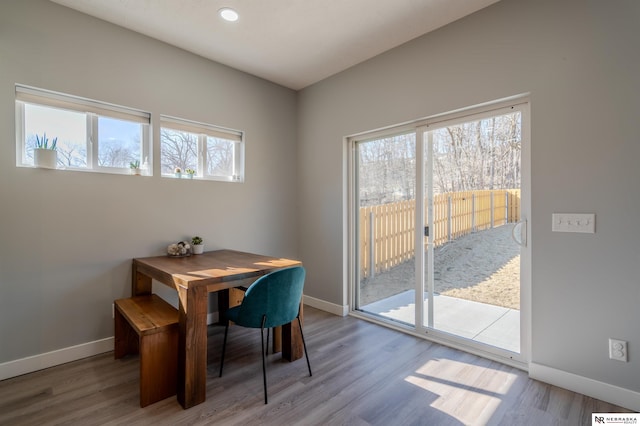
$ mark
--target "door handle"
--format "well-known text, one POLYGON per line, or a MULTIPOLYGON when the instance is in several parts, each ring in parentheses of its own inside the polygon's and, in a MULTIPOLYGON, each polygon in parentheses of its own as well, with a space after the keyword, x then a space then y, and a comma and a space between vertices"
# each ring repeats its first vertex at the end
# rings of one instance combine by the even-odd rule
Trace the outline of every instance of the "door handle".
POLYGON ((523 247, 527 246, 527 219, 522 219, 513 226, 511 235, 513 240, 519 245, 523 247), (520 234, 518 239, 517 234, 520 234), (519 230, 519 232, 516 231, 519 230))

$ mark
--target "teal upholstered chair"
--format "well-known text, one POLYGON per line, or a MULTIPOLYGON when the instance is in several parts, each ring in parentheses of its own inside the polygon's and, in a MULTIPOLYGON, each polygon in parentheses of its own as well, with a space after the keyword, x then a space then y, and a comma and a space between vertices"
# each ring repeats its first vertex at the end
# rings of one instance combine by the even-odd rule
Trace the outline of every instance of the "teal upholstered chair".
POLYGON ((265 355, 267 351, 269 336, 268 329, 289 323, 297 319, 299 327, 310 377, 312 374, 299 315, 300 304, 304 286, 305 270, 301 265, 272 272, 257 279, 247 290, 241 305, 229 309, 225 314, 226 324, 220 367, 220 378, 222 375, 229 324, 229 320, 244 327, 261 329, 263 380, 264 387, 265 405, 268 401, 267 396, 266 364, 265 355), (267 328, 267 341, 265 346, 264 332, 267 328))

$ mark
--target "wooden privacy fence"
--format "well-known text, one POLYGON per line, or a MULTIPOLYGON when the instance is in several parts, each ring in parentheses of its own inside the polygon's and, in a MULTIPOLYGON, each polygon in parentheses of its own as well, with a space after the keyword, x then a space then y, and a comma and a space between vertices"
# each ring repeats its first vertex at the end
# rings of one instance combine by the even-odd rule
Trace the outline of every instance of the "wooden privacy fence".
MULTIPOLYGON (((399 202, 359 208, 359 250, 361 278, 371 277, 373 264, 373 274, 386 271, 397 265, 414 258, 415 250, 415 200, 399 202)), ((488 190, 435 194, 433 210, 434 217, 433 229, 428 230, 434 237, 434 245, 437 247, 462 236, 475 232, 518 221, 520 217, 520 189, 509 189, 505 190, 488 190)), ((425 212, 425 225, 428 224, 428 212, 425 212)))

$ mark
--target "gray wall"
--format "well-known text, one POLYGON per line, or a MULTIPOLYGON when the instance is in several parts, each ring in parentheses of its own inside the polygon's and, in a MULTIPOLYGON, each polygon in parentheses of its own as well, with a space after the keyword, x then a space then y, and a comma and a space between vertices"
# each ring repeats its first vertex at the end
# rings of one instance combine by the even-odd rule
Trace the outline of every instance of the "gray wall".
POLYGON ((640 183, 640 148, 636 123, 640 113, 639 1, 506 0, 299 92, 293 92, 43 0, 5 0, 0 3, 0 288, 0 363, 112 336, 111 301, 128 294, 131 257, 162 254, 166 243, 197 233, 205 238, 209 248, 225 247, 302 258, 308 270, 306 295, 338 305, 347 304, 343 283, 344 257, 345 162, 343 136, 526 92, 531 92, 532 130, 532 362, 635 391, 640 391, 639 237, 640 183), (192 182, 74 172, 56 172, 15 167, 14 83, 21 83, 147 110, 157 119, 160 113, 246 130, 246 184, 192 182), (597 233, 592 235, 551 233, 552 212, 588 212, 597 214, 597 233), (629 341, 629 364, 607 360, 607 339, 611 336, 629 341))
MULTIPOLYGON (((278 86, 44 0, 2 0, 0 8, 0 363, 113 336, 111 306, 113 299, 130 295, 131 258, 163 254, 169 243, 197 234, 203 237, 208 250, 223 247, 289 257, 297 257, 295 164, 296 158, 296 92, 278 86), (15 82, 150 111, 156 124, 161 113, 246 131, 246 182, 241 184, 201 181, 179 181, 158 176, 139 177, 80 172, 61 172, 15 167, 14 100, 15 82)), ((154 146, 159 153, 159 129, 154 125, 154 146)))
POLYGON ((596 1, 574 0, 503 0, 497 4, 307 88, 299 95, 299 138, 300 254, 309 272, 305 294, 339 305, 347 304, 343 290, 344 250, 345 169, 343 136, 357 133, 514 95, 530 92, 532 129, 531 158, 532 334, 532 362, 634 391, 640 391, 640 278, 640 227, 636 221, 640 216, 640 145, 637 122, 640 115, 640 29, 640 3, 635 0, 596 1), (596 213, 596 234, 551 233, 551 215, 555 212, 596 213), (629 340, 629 364, 608 360, 608 337, 629 340))

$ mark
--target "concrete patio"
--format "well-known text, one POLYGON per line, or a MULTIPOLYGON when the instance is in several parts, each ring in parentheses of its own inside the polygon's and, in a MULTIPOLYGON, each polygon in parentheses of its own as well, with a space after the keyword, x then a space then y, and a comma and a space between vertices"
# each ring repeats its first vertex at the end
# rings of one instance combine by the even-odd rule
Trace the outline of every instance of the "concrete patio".
MULTIPOLYGON (((518 310, 441 295, 434 294, 434 328, 442 331, 514 352, 520 353, 520 314, 518 310)), ((414 325, 415 317, 415 290, 408 290, 398 294, 360 307, 362 311, 374 314, 397 321, 414 325)), ((425 293, 424 297, 426 309, 429 295, 425 293)))

